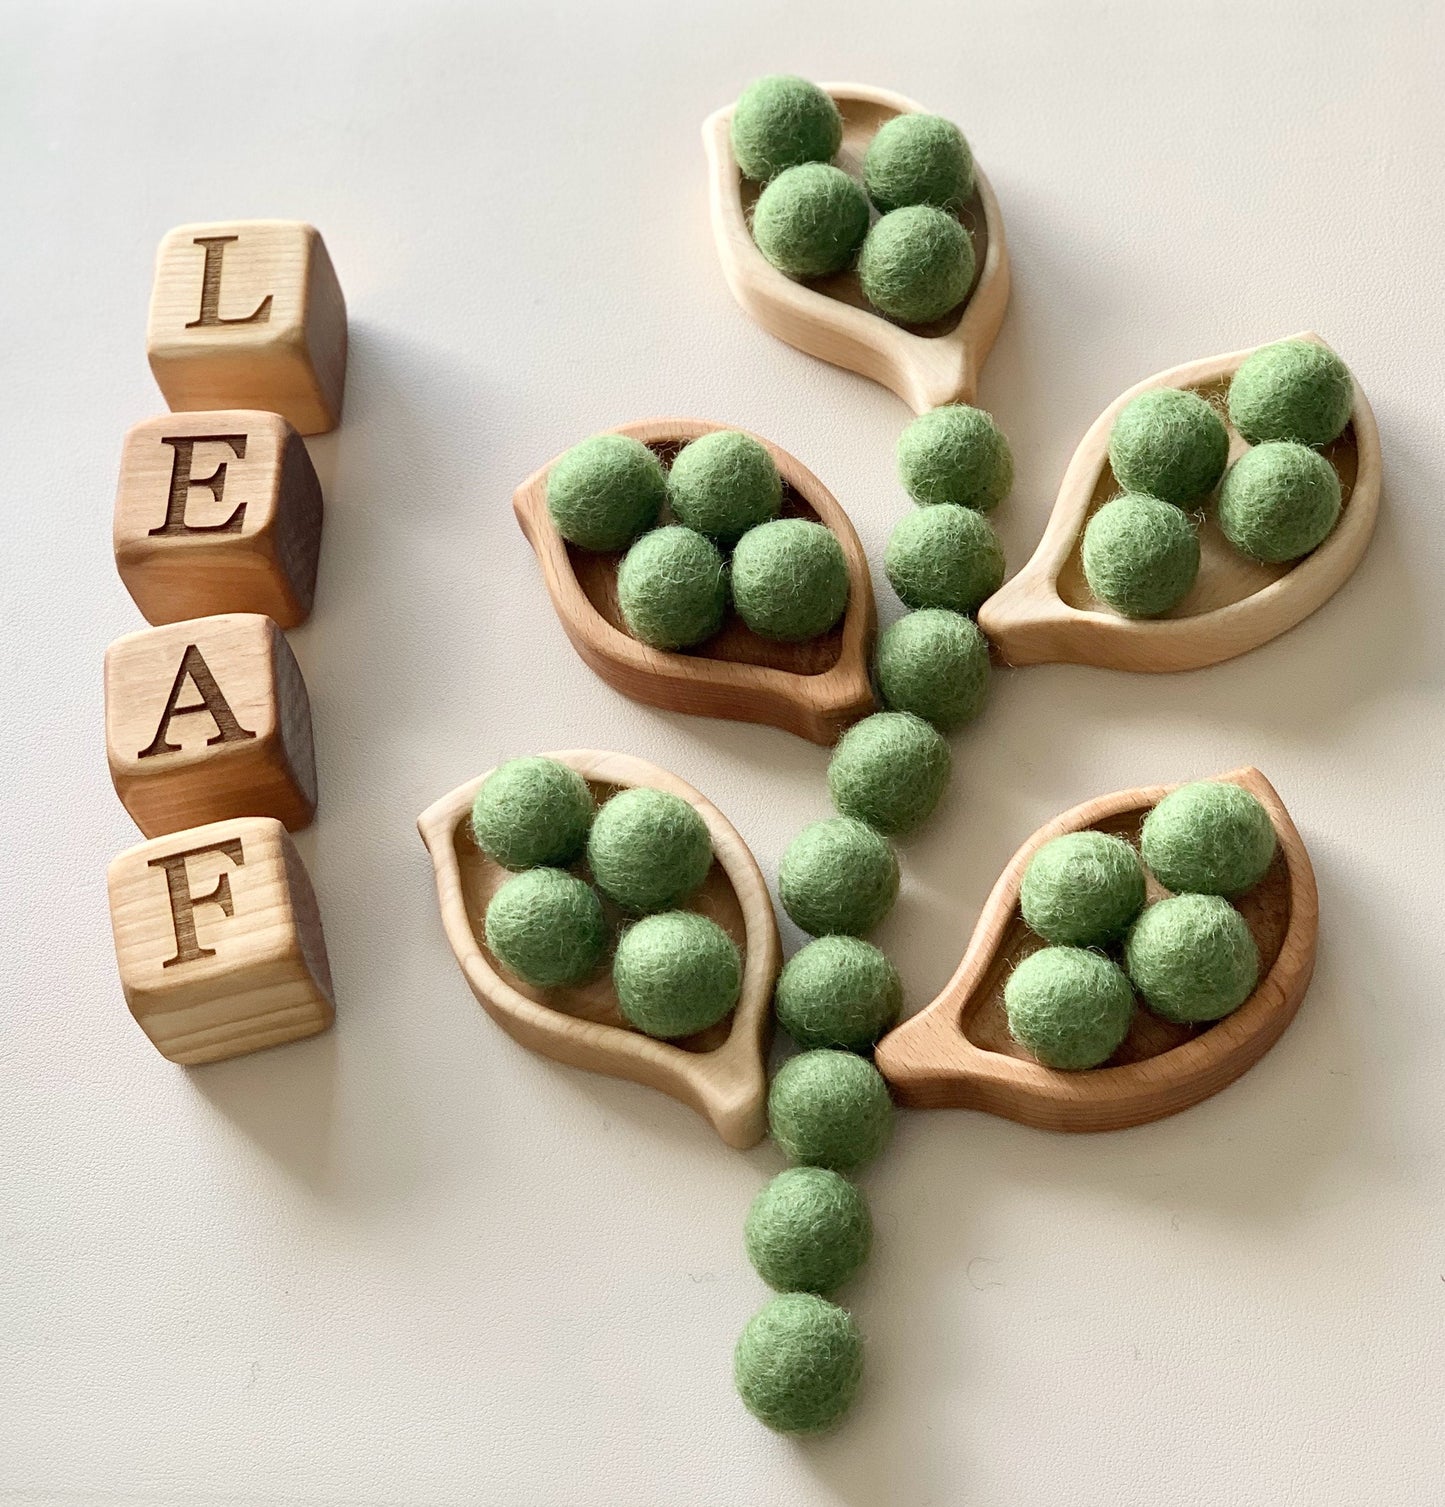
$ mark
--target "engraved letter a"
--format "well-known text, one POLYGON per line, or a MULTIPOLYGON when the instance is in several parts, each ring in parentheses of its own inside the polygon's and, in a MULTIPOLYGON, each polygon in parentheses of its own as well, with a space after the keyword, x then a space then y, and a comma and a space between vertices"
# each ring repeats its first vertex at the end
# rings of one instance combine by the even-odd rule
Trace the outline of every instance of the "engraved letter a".
POLYGON ((180 751, 180 746, 166 741, 170 725, 175 716, 206 712, 214 719, 217 734, 207 740, 207 747, 251 739, 257 735, 241 726, 199 650, 193 643, 186 648, 153 739, 137 756, 142 759, 163 753, 180 751), (181 706, 178 702, 185 682, 189 677, 201 700, 181 706))

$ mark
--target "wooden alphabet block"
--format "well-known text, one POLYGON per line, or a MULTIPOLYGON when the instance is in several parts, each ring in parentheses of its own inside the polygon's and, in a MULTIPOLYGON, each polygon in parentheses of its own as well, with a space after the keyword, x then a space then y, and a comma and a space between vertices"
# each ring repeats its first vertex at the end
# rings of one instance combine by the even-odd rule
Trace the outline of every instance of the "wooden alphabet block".
POLYGON ((341 412, 347 349, 345 300, 323 240, 313 226, 293 221, 255 220, 181 226, 165 235, 159 249, 149 316, 148 353, 153 375, 173 410, 262 409, 278 412, 303 434, 323 433, 337 426, 341 412))
POLYGON ((296 659, 276 623, 258 614, 230 614, 183 621, 126 635, 110 644, 105 661, 106 754, 116 792, 142 832, 151 838, 201 824, 243 816, 272 816, 294 831, 307 826, 314 815, 317 793, 309 697, 296 659))
POLYGON ((202 826, 143 843, 118 855, 108 867, 108 890, 115 947, 124 997, 133 1015, 157 1049, 171 1061, 190 1065, 223 1059, 316 1034, 332 1024, 334 1013, 331 978, 314 890, 298 852, 279 821, 254 817, 202 826))
POLYGON ((301 436, 279 415, 258 410, 231 410, 160 415, 132 426, 123 445, 113 525, 114 551, 118 572, 147 621, 158 625, 225 611, 263 613, 285 629, 300 625, 309 616, 314 596, 323 514, 321 487, 301 436))

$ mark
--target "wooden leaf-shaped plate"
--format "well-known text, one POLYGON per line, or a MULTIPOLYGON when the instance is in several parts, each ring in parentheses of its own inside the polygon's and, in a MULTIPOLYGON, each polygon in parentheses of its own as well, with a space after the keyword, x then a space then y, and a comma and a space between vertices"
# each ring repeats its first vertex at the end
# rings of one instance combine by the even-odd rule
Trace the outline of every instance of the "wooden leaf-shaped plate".
POLYGON ((621 1018, 607 965, 581 986, 536 989, 507 972, 485 946, 484 916, 491 897, 509 875, 478 849, 470 834, 469 815, 484 775, 457 788, 420 814, 418 828, 434 863, 440 910, 446 935, 471 990, 490 1016, 521 1045, 561 1062, 654 1087, 690 1106, 710 1122, 729 1145, 744 1148, 758 1143, 765 1131, 766 1076, 764 1062, 771 1034, 771 994, 780 963, 780 946, 773 907, 759 866, 736 830, 698 791, 671 773, 644 760, 614 752, 566 751, 547 755, 581 772, 600 801, 620 788, 642 786, 666 790, 689 802, 703 817, 711 834, 715 861, 705 883, 686 905, 720 923, 743 951, 741 998, 731 1014, 711 1029, 676 1042, 664 1042, 638 1032, 621 1018))
MULTIPOLYGON (((975 281, 964 303, 944 318, 922 327, 893 324, 869 306, 854 270, 801 283, 774 269, 754 244, 748 220, 762 186, 744 178, 733 155, 730 140, 731 104, 708 117, 703 132, 709 167, 712 226, 723 271, 736 300, 768 332, 804 352, 864 376, 892 390, 918 414, 945 403, 974 401, 980 368, 999 332, 1009 297, 1010 273, 1003 223, 996 198, 984 174, 978 170, 976 192, 959 217, 972 237, 976 256, 975 281)), ((923 107, 893 92, 854 84, 823 84, 843 116, 844 136, 837 164, 858 177, 869 142, 882 125, 899 114, 922 113, 923 107)))
MULTIPOLYGON (((1080 1132, 1127 1128, 1172 1115, 1219 1091, 1253 1065, 1283 1033, 1303 998, 1314 968, 1318 920, 1317 890, 1307 851, 1279 797, 1258 770, 1246 768, 1218 777, 1248 789, 1266 806, 1279 840, 1274 863, 1258 886, 1236 901, 1259 947, 1262 974, 1256 990, 1234 1014, 1200 1028, 1169 1024, 1140 1006, 1125 1042, 1106 1066, 1079 1072, 1056 1071, 1036 1063, 1010 1036, 1003 1004, 1003 988, 1016 963, 1045 944, 1023 922, 1017 901, 1022 876, 1035 851, 1059 834, 1093 828, 1137 841, 1144 817, 1173 786, 1134 789, 1098 798, 1067 811, 1035 833, 1013 857, 988 898, 960 967, 935 1001, 882 1039, 875 1056, 899 1103, 919 1107, 970 1107, 1043 1129, 1080 1132)), ((1150 900, 1165 893, 1150 876, 1150 900)))
MULTIPOLYGON (((1238 656, 1284 633, 1322 605, 1355 570, 1371 538, 1379 506, 1381 466, 1378 431, 1368 401, 1356 382, 1350 422, 1342 435, 1322 452, 1340 475, 1344 505, 1336 528, 1314 552, 1291 564, 1267 565, 1246 559, 1225 540, 1209 511, 1200 530, 1201 564, 1195 587, 1174 609, 1159 619, 1127 619, 1096 600, 1088 588, 1081 564, 1082 535, 1090 515, 1121 491, 1108 461, 1108 440, 1116 416, 1136 395, 1153 388, 1169 386, 1195 389, 1222 409, 1230 380, 1252 348, 1188 364, 1153 376, 1122 394, 1097 419, 1074 454, 1040 544, 1024 568, 981 607, 978 620, 1002 659, 1012 666, 1063 662, 1145 672, 1194 670, 1238 656)), ((1231 426, 1231 462, 1248 447, 1231 426)), ((1319 340, 1310 332, 1292 338, 1319 340)))
MULTIPOLYGON (((677 652, 653 649, 629 635, 618 608, 616 579, 621 553, 592 553, 566 543, 555 528, 546 505, 547 476, 556 459, 524 481, 514 494, 514 512, 536 554, 551 598, 567 635, 585 662, 619 692, 646 704, 697 715, 773 725, 825 746, 833 744, 844 729, 876 707, 867 666, 877 619, 867 558, 849 517, 821 482, 788 452, 754 435, 770 451, 784 482, 783 516, 798 516, 825 523, 842 545, 849 571, 849 602, 842 620, 827 633, 802 644, 779 643, 756 635, 732 612, 718 633, 692 650, 677 652)), ((615 430, 649 445, 667 465, 687 441, 730 426, 700 420, 666 418, 628 423, 615 430)))

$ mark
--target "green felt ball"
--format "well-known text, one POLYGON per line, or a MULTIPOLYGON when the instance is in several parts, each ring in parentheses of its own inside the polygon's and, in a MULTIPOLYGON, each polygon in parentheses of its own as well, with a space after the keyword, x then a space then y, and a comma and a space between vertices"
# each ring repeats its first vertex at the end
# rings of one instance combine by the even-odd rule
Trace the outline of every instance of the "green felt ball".
POLYGON ((734 1382, 740 1398, 751 1413, 770 1429, 785 1435, 817 1434, 835 1425, 849 1409, 860 1384, 863 1365, 863 1341, 849 1313, 824 1299, 808 1293, 785 1293, 774 1298, 750 1320, 739 1339, 734 1354, 734 1382))
POLYGON ((583 776, 561 762, 538 756, 526 756, 503 763, 486 778, 474 799, 470 820, 470 831, 478 847, 505 868, 517 870, 543 865, 566 865, 581 856, 595 812, 591 790, 583 776))
POLYGON ((666 1039, 685 1037, 703 1030, 724 1018, 738 1001, 743 966, 737 945, 722 927, 709 918, 691 911, 671 911, 649 916, 624 931, 618 943, 613 964, 613 982, 622 1016, 644 1033, 666 1039))
POLYGON ((616 434, 598 434, 569 449, 552 465, 547 478, 547 504, 552 520, 563 538, 591 552, 620 550, 656 522, 665 498, 666 483, 661 464, 649 448, 634 438, 616 434))
POLYGON ((1343 498, 1338 473, 1322 455, 1297 442, 1264 442, 1245 452, 1228 470, 1218 497, 1217 519, 1224 536, 1244 554, 1267 563, 1285 563, 1310 552, 1326 539, 1338 519, 1343 498))
POLYGON ((879 949, 857 937, 840 935, 820 937, 800 950, 783 968, 776 985, 774 1004, 778 1021, 801 1048, 833 1047, 860 1052, 867 1051, 896 1022, 902 1005, 902 985, 896 968, 879 949))
POLYGON ((938 732, 921 718, 910 713, 884 711, 865 718, 848 729, 835 747, 827 772, 829 790, 839 814, 861 820, 883 834, 894 835, 914 830, 933 812, 947 785, 952 764, 948 745, 938 732))
POLYGON ((1005 986, 1005 1007, 1011 1035, 1040 1062, 1055 1069, 1076 1070, 1096 1067, 1112 1056, 1127 1035, 1135 1003, 1128 978, 1117 965, 1099 953, 1075 947, 1047 947, 1026 957, 1012 972, 1005 986))
POLYGON ((733 155, 745 177, 765 181, 786 169, 802 163, 829 161, 841 146, 843 129, 840 111, 830 96, 811 81, 792 75, 772 75, 754 81, 740 95, 731 117, 730 134, 733 155))
POLYGON ((624 909, 636 913, 652 913, 674 907, 700 887, 711 868, 713 856, 710 832, 697 808, 670 792, 639 787, 621 790, 605 802, 594 821, 586 853, 593 878, 601 892, 624 909))
POLYGON ((978 716, 986 698, 991 674, 987 640, 974 622, 961 613, 943 608, 926 608, 904 616, 880 634, 875 653, 874 670, 879 692, 886 707, 894 711, 914 713, 945 733, 978 716))
POLYGON ((847 561, 839 541, 825 525, 800 518, 786 518, 762 524, 742 535, 732 556, 732 587, 734 602, 743 621, 760 637, 798 643, 828 631, 843 613, 850 595, 847 561))
POLYGON ((1175 1023, 1198 1023, 1218 1020, 1242 1005, 1257 985, 1260 962, 1256 943, 1243 917, 1225 898, 1215 895, 1183 894, 1161 900, 1144 911, 1130 931, 1125 948, 1125 963, 1130 978, 1151 1011, 1175 1023))
POLYGON ((728 593, 726 567, 718 548, 708 539, 688 527, 670 525, 648 531, 631 546, 621 563, 617 575, 618 608, 632 636, 654 648, 675 649, 699 644, 720 629, 727 609, 728 593))
POLYGON ((958 127, 940 116, 923 114, 904 114, 884 123, 874 135, 865 154, 863 173, 869 196, 882 214, 907 205, 929 205, 947 210, 960 210, 974 192, 974 174, 972 151, 958 127))
POLYGON ((796 836, 787 848, 780 863, 778 881, 779 898, 790 919, 809 935, 862 935, 878 924, 888 913, 897 897, 900 877, 896 856, 887 841, 863 821, 842 817, 812 823, 796 836))
POLYGON ((1315 341, 1287 340, 1258 349, 1241 365, 1231 382, 1228 400, 1230 419, 1241 434, 1252 443, 1287 439, 1311 446, 1324 446, 1341 434, 1348 423, 1353 399, 1353 385, 1348 369, 1333 351, 1315 341))
POLYGON ((744 1239, 747 1256, 760 1277, 777 1291, 829 1294, 849 1279, 867 1261, 873 1228, 866 1201, 858 1189, 839 1174, 827 1168, 801 1166, 780 1172, 755 1198, 746 1217, 744 1239))
POLYGON ((1122 838, 1096 831, 1066 833, 1044 844, 1030 860, 1020 888, 1020 905, 1025 922, 1050 944, 1080 947, 1101 947, 1122 937, 1145 903, 1145 874, 1137 851, 1122 838))
POLYGON ((606 947, 608 933, 599 898, 588 884, 571 874, 555 868, 535 868, 509 878, 493 895, 486 910, 484 927, 487 946, 503 967, 525 982, 542 988, 578 983, 595 969, 606 947))
POLYGON ((895 593, 908 608, 942 608, 970 614, 1003 583, 1005 560, 1000 542, 990 523, 975 510, 950 503, 916 509, 901 520, 889 539, 884 558, 885 572, 895 593))
POLYGON ((915 205, 889 211, 868 231, 858 258, 858 275, 865 297, 882 313, 904 324, 925 324, 943 317, 963 301, 972 283, 975 269, 975 254, 971 238, 958 220, 943 210, 925 205, 915 205))
POLYGON ((1171 386, 1145 391, 1129 403, 1116 418, 1110 434, 1108 454, 1115 477, 1126 492, 1141 493, 1183 506, 1194 502, 1212 491, 1223 475, 1228 460, 1229 440, 1227 429, 1216 410, 1196 392, 1171 386))
POLYGON ((855 179, 837 167, 816 162, 789 168, 766 186, 754 207, 752 225, 754 239, 760 251, 773 266, 793 277, 818 277, 843 270, 852 264, 867 233, 869 216, 866 195, 855 179))
POLYGON ((1200 781, 1182 786, 1163 798, 1146 817, 1140 838, 1143 859, 1160 883, 1172 891, 1222 895, 1240 895, 1260 882, 1273 860, 1277 838, 1267 811, 1254 795, 1235 784, 1222 781, 1200 781))
POLYGON ((675 520, 727 546, 733 543, 746 531, 777 516, 782 500, 782 481, 773 458, 759 441, 739 431, 722 430, 699 436, 684 447, 674 461, 668 475, 668 497, 675 520))
POLYGON ((824 1049, 807 1051, 789 1060, 775 1075, 768 1098, 769 1132, 792 1163, 820 1166, 844 1173, 863 1166, 882 1150, 891 1133, 893 1108, 885 1081, 870 1061, 846 1051, 824 1049))
POLYGON ((1015 468, 1009 444, 988 413, 971 405, 946 405, 920 415, 904 429, 897 445, 898 476, 909 495, 921 505, 953 503, 985 513, 990 511, 1010 492, 1015 468))
POLYGON ((1086 580, 1095 597, 1130 618, 1158 617, 1179 603, 1193 586, 1199 570, 1200 548, 1194 524, 1178 507, 1143 494, 1126 494, 1105 504, 1090 519, 1083 534, 1082 561, 1086 580))

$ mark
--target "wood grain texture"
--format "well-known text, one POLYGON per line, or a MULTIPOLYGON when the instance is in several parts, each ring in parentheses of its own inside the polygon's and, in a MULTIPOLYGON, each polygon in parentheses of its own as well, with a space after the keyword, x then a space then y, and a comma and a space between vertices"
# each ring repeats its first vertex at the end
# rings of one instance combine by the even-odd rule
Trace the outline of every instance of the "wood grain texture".
MULTIPOLYGON (((1003 223, 997 200, 985 175, 978 169, 976 193, 959 217, 974 241, 976 278, 965 302, 941 320, 916 328, 893 323, 872 309, 863 294, 855 270, 801 283, 790 278, 768 263, 751 238, 750 215, 761 186, 744 178, 733 156, 730 140, 732 104, 710 115, 702 128, 709 169, 712 226, 723 271, 735 299, 755 320, 776 337, 813 356, 855 372, 891 389, 918 414, 943 404, 974 401, 980 368, 1000 329, 1010 294, 1010 270, 1003 223)), ((923 113, 923 107, 891 91, 854 84, 824 84, 843 116, 844 137, 837 165, 858 176, 869 141, 882 125, 899 114, 923 113)))
POLYGON ((169 406, 174 410, 261 409, 280 413, 302 434, 324 433, 339 424, 344 390, 347 349, 346 303, 324 242, 314 227, 299 221, 252 220, 178 226, 164 237, 158 249, 146 344, 152 372, 169 406))
POLYGON ((107 650, 104 669, 107 762, 116 792, 141 831, 151 837, 241 816, 272 816, 294 831, 311 823, 318 799, 309 697, 299 666, 283 634, 272 620, 257 614, 226 614, 150 628, 115 640, 107 650))
POLYGON ((321 486, 300 434, 278 414, 257 410, 225 409, 162 415, 139 422, 128 431, 123 445, 113 521, 113 541, 117 571, 148 623, 163 624, 212 614, 240 612, 263 613, 285 629, 297 626, 308 618, 313 604, 323 518, 321 486))
MULTIPOLYGON (((1337 526, 1316 550, 1290 565, 1267 565, 1249 560, 1228 544, 1209 513, 1200 528, 1201 564, 1195 587, 1172 611, 1159 619, 1129 619, 1094 599, 1084 577, 1080 553, 1084 528, 1094 512, 1122 491, 1108 462, 1108 440, 1116 417, 1135 396, 1154 388, 1172 386, 1197 390, 1222 410, 1230 378, 1255 347, 1190 363, 1152 376, 1120 395, 1093 424, 1072 459, 1039 546, 1025 567, 981 607, 978 620, 1004 662, 1014 666, 1061 662, 1147 672, 1169 672, 1201 668, 1236 657, 1286 632, 1322 605, 1352 575, 1372 537, 1380 502, 1381 462, 1377 425, 1365 394, 1356 382, 1350 422, 1342 436, 1322 452, 1340 475, 1344 505, 1337 526)), ((1231 462, 1248 447, 1231 426, 1231 462)), ((1319 340, 1310 332, 1292 338, 1319 340)))
MULTIPOLYGON (((596 554, 567 544, 557 531, 546 506, 547 476, 556 458, 527 479, 514 494, 514 512, 538 559, 545 583, 567 636, 586 663, 620 693, 647 704, 696 715, 773 725, 823 745, 831 745, 846 727, 876 708, 868 668, 877 618, 867 557, 848 516, 825 486, 792 455, 759 436, 754 436, 772 455, 785 484, 783 513, 825 523, 841 543, 849 570, 849 602, 841 622, 827 633, 803 644, 784 644, 758 636, 732 612, 720 632, 693 650, 678 652, 653 649, 629 635, 618 608, 616 582, 621 553, 596 554)), ((625 424, 614 431, 643 441, 667 461, 690 440, 730 426, 695 419, 663 418, 625 424)))
POLYGON ((668 791, 691 803, 708 825, 715 859, 705 883, 686 905, 720 923, 743 952, 743 978, 739 1003, 726 1019, 708 1030, 677 1042, 664 1042, 638 1032, 619 1015, 608 964, 591 980, 573 988, 537 989, 507 972, 486 948, 483 922, 490 898, 509 875, 479 850, 470 835, 469 811, 486 774, 457 788, 423 812, 417 825, 434 863, 443 928, 471 990, 490 1016, 521 1045, 568 1065, 634 1081, 677 1098, 708 1120, 728 1144, 745 1149, 765 1134, 766 1055, 771 1033, 771 996, 780 963, 780 945, 774 912, 763 876, 742 838, 716 807, 680 778, 646 761, 618 753, 574 750, 547 754, 584 774, 600 801, 621 787, 644 786, 668 791))
POLYGON ((244 818, 177 832, 120 853, 109 866, 108 887, 114 941, 123 992, 131 1012, 157 1049, 171 1061, 193 1065, 228 1058, 313 1035, 329 1027, 334 1017, 331 976, 314 891, 299 854, 280 822, 266 818, 244 818))
MULTIPOLYGON (((991 892, 958 970, 933 1003, 882 1039, 875 1058, 899 1102, 909 1106, 973 1108, 1051 1131, 1098 1131, 1132 1127, 1182 1111, 1224 1088, 1256 1062, 1276 1041, 1295 1015, 1313 974, 1318 926, 1318 896, 1308 852, 1277 793, 1257 770, 1246 768, 1218 777, 1249 789, 1265 805, 1280 841, 1274 863, 1258 886, 1236 901, 1261 951, 1261 979, 1255 991, 1236 1012, 1206 1027, 1173 1026, 1140 1007, 1121 1050, 1103 1067, 1081 1072, 1056 1071, 1034 1061, 1010 1036, 1002 998, 1007 977, 1023 957, 1045 945, 1024 923, 1017 900, 1023 875, 1036 850, 1061 833, 1092 828, 1137 840, 1144 816, 1173 786, 1146 787, 1105 796, 1074 807, 1040 829, 1018 850, 991 892)), ((1150 899, 1165 894, 1150 876, 1150 899)))

